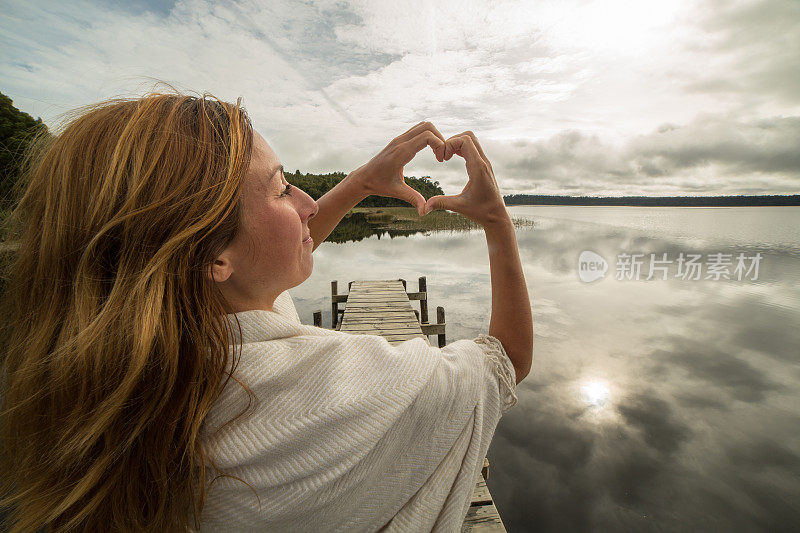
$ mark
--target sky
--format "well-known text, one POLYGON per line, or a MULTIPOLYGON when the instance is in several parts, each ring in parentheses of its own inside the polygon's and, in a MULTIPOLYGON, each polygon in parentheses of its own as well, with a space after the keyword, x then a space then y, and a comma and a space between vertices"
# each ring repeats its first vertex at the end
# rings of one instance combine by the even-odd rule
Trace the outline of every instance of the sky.
MULTIPOLYGON (((800 185, 800 4, 797 0, 597 1, 387 1, 177 0, 20 1, 0 0, 0 92, 9 95, 19 109, 42 119, 56 132, 71 109, 109 98, 142 96, 163 81, 184 92, 207 93, 231 102, 241 97, 257 131, 268 141, 288 171, 317 172, 354 171, 407 129, 423 120, 431 121, 446 138, 471 129, 482 145, 503 194, 644 195, 799 194, 800 185)), ((405 167, 404 174, 438 180, 447 194, 458 194, 468 179, 462 158, 439 163, 428 148, 405 167)))

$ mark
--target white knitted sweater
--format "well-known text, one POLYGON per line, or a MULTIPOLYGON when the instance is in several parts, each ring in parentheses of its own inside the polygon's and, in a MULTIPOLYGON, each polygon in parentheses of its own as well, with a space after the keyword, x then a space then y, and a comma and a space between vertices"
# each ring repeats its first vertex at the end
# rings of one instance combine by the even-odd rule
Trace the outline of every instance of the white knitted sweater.
POLYGON ((208 454, 220 470, 245 482, 222 476, 209 485, 200 531, 277 531, 298 532, 339 531, 460 531, 480 469, 501 414, 516 404, 514 368, 498 339, 483 334, 474 340, 458 340, 442 348, 428 346, 421 337, 393 346, 380 336, 350 334, 301 324, 290 296, 286 291, 275 301, 274 311, 252 310, 229 315, 237 344, 242 346, 241 359, 233 375, 251 388, 256 398, 245 415, 222 427, 248 406, 248 394, 232 379, 208 416, 202 438, 208 454), (240 338, 235 318, 242 324, 240 338))

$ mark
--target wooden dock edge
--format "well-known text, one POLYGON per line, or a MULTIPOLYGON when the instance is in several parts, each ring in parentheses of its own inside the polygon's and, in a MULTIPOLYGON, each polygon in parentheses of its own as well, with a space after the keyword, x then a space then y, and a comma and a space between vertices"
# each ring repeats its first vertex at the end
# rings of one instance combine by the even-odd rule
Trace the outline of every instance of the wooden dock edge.
POLYGON ((476 483, 469 508, 461 529, 462 533, 470 532, 481 533, 494 533, 507 532, 486 483, 488 478, 489 462, 487 458, 484 458, 484 463, 476 483))

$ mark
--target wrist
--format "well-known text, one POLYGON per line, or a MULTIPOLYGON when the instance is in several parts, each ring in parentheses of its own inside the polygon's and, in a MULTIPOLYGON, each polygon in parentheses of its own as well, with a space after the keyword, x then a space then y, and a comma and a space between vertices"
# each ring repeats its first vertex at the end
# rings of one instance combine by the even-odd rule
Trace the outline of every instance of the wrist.
POLYGON ((349 190, 351 195, 357 198, 358 203, 370 195, 369 189, 366 184, 366 177, 363 172, 363 166, 357 169, 352 171, 342 180, 342 184, 349 190))
POLYGON ((488 248, 489 256, 508 256, 518 252, 515 228, 509 216, 506 221, 500 221, 490 224, 484 225, 484 233, 488 248))
POLYGON ((481 223, 481 224, 485 230, 502 229, 506 228, 509 226, 513 227, 513 222, 507 210, 504 207, 488 214, 481 223))

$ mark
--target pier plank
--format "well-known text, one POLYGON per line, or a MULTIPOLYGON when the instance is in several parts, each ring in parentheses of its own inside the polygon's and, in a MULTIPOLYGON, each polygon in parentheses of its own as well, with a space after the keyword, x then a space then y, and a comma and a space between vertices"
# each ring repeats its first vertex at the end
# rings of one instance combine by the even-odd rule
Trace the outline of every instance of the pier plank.
POLYGON ((492 498, 485 481, 480 476, 473 493, 471 501, 471 505, 486 505, 492 503, 492 498))
POLYGON ((480 505, 470 506, 461 529, 461 533, 493 533, 506 532, 504 525, 494 504, 480 505))
POLYGON ((428 337, 423 332, 414 312, 402 283, 398 280, 372 280, 370 281, 355 281, 350 284, 350 288, 341 322, 340 330, 356 334, 369 334, 382 336, 394 344, 419 337, 429 342, 428 337))
POLYGON ((419 332, 410 324, 401 324, 390 328, 386 327, 377 327, 367 324, 365 324, 360 327, 351 327, 346 331, 353 333, 359 333, 377 335, 402 334, 418 334, 419 332))
POLYGON ((398 317, 410 320, 415 319, 413 311, 395 309, 391 308, 385 309, 373 306, 368 308, 358 307, 350 307, 346 316, 350 316, 358 318, 363 318, 367 316, 383 316, 396 318, 398 317))

